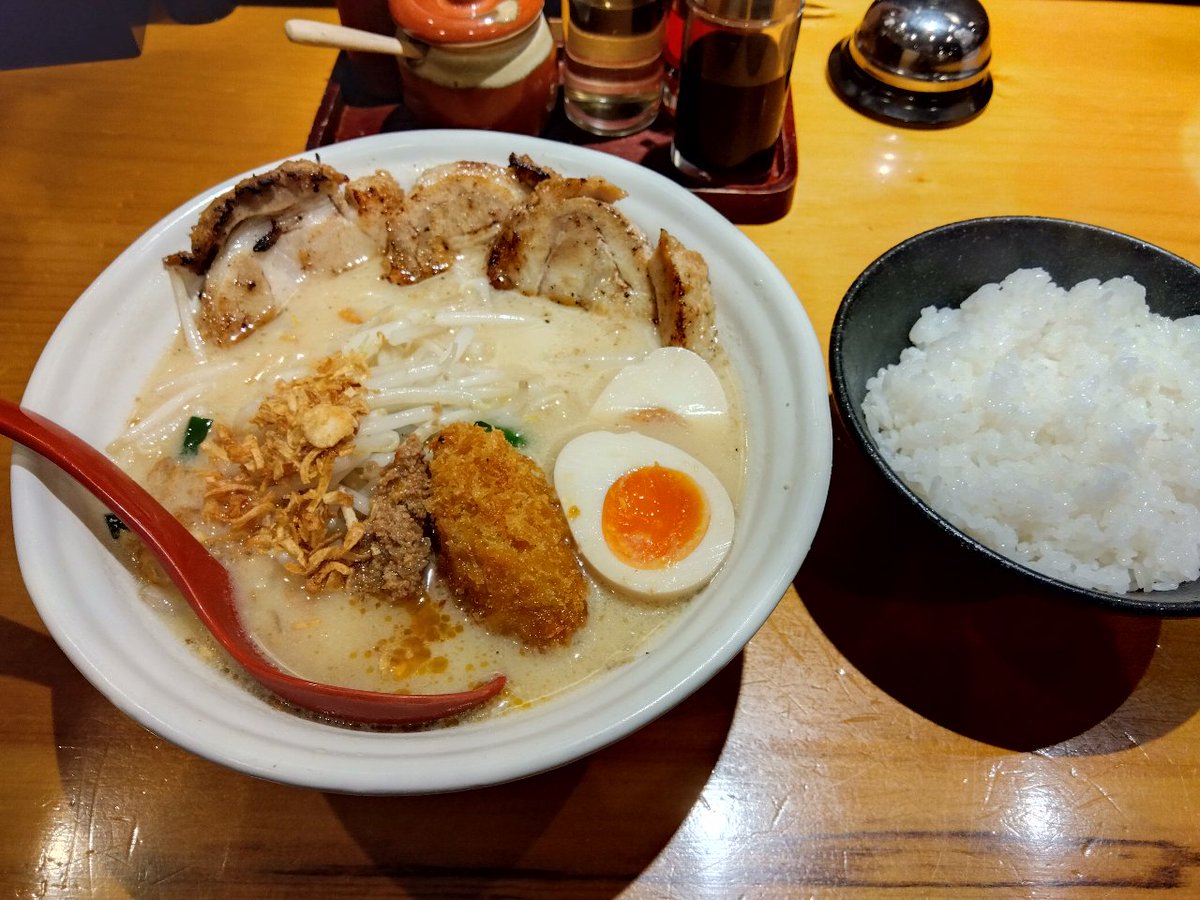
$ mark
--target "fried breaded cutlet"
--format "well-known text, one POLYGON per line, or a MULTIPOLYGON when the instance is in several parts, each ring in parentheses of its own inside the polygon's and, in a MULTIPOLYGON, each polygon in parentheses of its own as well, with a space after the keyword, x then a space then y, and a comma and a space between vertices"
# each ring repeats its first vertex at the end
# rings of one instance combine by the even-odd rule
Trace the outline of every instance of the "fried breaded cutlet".
POLYGON ((567 642, 587 619, 586 584, 572 546, 568 524, 550 484, 536 463, 510 446, 501 431, 459 422, 446 428, 432 439, 430 512, 439 546, 441 573, 471 614, 494 631, 514 636, 537 649, 567 642))

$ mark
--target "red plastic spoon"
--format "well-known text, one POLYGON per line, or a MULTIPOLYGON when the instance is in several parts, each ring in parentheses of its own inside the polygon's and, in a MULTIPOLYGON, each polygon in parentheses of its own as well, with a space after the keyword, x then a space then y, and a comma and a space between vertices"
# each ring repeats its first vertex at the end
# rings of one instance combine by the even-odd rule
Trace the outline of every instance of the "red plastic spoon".
POLYGON ((0 399, 0 433, 46 457, 107 505, 152 551, 205 626, 244 670, 271 692, 298 707, 349 722, 388 725, 414 724, 456 715, 488 701, 502 690, 507 679, 501 674, 479 687, 459 693, 416 695, 365 691, 308 681, 280 670, 264 656, 242 625, 236 609, 235 590, 228 572, 180 522, 112 461, 72 433, 44 417, 0 399))

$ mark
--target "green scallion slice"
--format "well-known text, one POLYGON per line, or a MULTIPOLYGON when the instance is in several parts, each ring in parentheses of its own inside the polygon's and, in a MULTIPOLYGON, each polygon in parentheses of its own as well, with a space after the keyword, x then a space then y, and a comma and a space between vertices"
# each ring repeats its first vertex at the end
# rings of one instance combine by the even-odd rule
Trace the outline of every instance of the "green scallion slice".
POLYGON ((200 446, 208 435, 213 423, 212 419, 192 415, 188 421, 183 438, 182 447, 182 453, 186 456, 193 456, 197 454, 200 446))
POLYGON ((488 431, 498 430, 502 433, 509 444, 515 448, 521 448, 526 444, 526 440, 523 435, 510 429, 500 426, 496 426, 484 421, 478 421, 473 424, 488 431))

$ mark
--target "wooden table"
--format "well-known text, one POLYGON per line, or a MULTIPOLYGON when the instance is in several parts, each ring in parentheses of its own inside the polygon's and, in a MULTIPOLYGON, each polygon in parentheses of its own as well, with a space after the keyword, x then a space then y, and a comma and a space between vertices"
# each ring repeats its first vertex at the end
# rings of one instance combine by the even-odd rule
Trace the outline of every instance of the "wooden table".
MULTIPOLYGON (((6 897, 607 896, 700 898, 826 896, 1200 896, 1200 621, 1117 617, 1026 593, 961 560, 891 504, 838 434, 830 506, 812 552, 770 621, 730 666, 674 711, 613 747, 541 777, 466 794, 417 798, 341 797, 254 780, 187 754, 126 719, 80 676, 48 637, 22 585, 7 521, 0 547, 0 880, 6 897)), ((976 122, 939 132, 909 131, 868 120, 839 103, 823 80, 826 55, 865 11, 863 0, 834 0, 804 23, 793 78, 801 176, 789 216, 746 231, 788 276, 824 340, 845 287, 881 251, 928 226, 992 213, 1048 214, 1110 226, 1200 261, 1200 12, 1186 5, 1060 0, 993 0, 995 98, 976 122)), ((43 345, 72 301, 129 242, 178 204, 226 176, 302 150, 335 54, 286 43, 281 22, 295 14, 335 20, 333 9, 242 6, 214 24, 151 23, 139 58, 0 73, 0 391, 17 400, 43 345)))

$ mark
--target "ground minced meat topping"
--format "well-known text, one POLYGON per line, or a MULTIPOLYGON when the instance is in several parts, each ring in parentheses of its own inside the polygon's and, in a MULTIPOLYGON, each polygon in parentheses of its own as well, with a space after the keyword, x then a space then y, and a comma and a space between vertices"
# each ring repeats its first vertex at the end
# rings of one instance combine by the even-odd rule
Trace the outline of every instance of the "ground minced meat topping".
POLYGON ((366 552, 351 581, 351 587, 358 591, 395 599, 407 599, 420 596, 424 589, 424 574, 431 558, 431 542, 427 534, 430 477, 424 458, 424 445, 413 435, 398 448, 392 463, 383 469, 372 493, 370 512, 365 522, 366 534, 359 546, 366 552))

